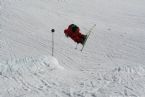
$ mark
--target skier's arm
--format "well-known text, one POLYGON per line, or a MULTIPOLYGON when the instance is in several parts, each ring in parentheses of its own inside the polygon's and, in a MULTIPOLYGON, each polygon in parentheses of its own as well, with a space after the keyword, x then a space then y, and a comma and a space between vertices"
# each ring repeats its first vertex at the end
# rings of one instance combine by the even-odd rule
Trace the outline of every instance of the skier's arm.
POLYGON ((68 37, 68 35, 69 37, 68 32, 66 28, 64 31, 66 37, 68 37))

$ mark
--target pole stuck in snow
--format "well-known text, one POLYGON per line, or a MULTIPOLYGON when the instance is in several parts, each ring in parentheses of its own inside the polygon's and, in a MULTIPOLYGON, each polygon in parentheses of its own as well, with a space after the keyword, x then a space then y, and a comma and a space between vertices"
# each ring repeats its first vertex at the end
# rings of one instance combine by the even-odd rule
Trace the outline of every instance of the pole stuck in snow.
POLYGON ((52 56, 54 56, 54 35, 55 29, 51 29, 52 35, 52 56))

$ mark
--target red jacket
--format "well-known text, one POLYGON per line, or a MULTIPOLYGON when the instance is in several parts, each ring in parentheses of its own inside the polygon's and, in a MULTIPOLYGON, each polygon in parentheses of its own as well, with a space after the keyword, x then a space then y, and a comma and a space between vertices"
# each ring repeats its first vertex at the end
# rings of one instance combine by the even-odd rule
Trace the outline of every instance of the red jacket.
POLYGON ((83 36, 84 35, 79 32, 80 31, 79 27, 74 33, 70 27, 67 28, 69 29, 65 29, 64 32, 66 36, 71 38, 73 40, 78 43, 82 43, 83 39, 82 38, 83 36))

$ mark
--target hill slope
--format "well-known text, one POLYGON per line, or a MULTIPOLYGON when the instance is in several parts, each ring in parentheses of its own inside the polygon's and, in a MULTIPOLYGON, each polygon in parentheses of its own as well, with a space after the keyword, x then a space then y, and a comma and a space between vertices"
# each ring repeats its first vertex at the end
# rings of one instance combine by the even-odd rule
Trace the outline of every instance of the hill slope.
POLYGON ((95 0, 87 1, 81 0, 77 1, 73 0, 1 0, 0 3, 0 70, 0 88, 1 86, 0 95, 3 97, 14 97, 18 96, 23 97, 44 97, 48 96, 53 97, 94 97, 131 96, 136 97, 140 96, 144 97, 145 87, 145 49, 145 17, 144 8, 145 1, 129 0, 124 1, 122 0, 95 0), (75 50, 75 43, 70 39, 65 37, 63 30, 71 23, 77 24, 80 28, 82 33, 86 33, 93 24, 97 25, 87 42, 87 44, 83 52, 80 52, 81 45, 79 45, 78 50, 75 50), (54 54, 55 58, 49 57, 51 54, 51 31, 52 27, 56 30, 55 35, 55 50, 54 54), (54 63, 51 68, 47 67, 45 63, 53 61, 54 63))

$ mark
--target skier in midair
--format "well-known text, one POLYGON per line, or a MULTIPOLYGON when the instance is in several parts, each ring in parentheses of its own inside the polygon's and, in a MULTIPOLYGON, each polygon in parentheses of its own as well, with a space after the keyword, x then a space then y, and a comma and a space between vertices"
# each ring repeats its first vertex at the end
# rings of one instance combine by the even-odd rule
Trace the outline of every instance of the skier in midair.
POLYGON ((83 45, 84 45, 84 42, 87 36, 88 35, 85 35, 81 33, 80 34, 80 30, 78 26, 74 24, 70 24, 67 29, 64 30, 64 32, 66 36, 66 37, 70 37, 73 41, 74 39, 74 43, 75 41, 78 45, 79 43, 83 45))

